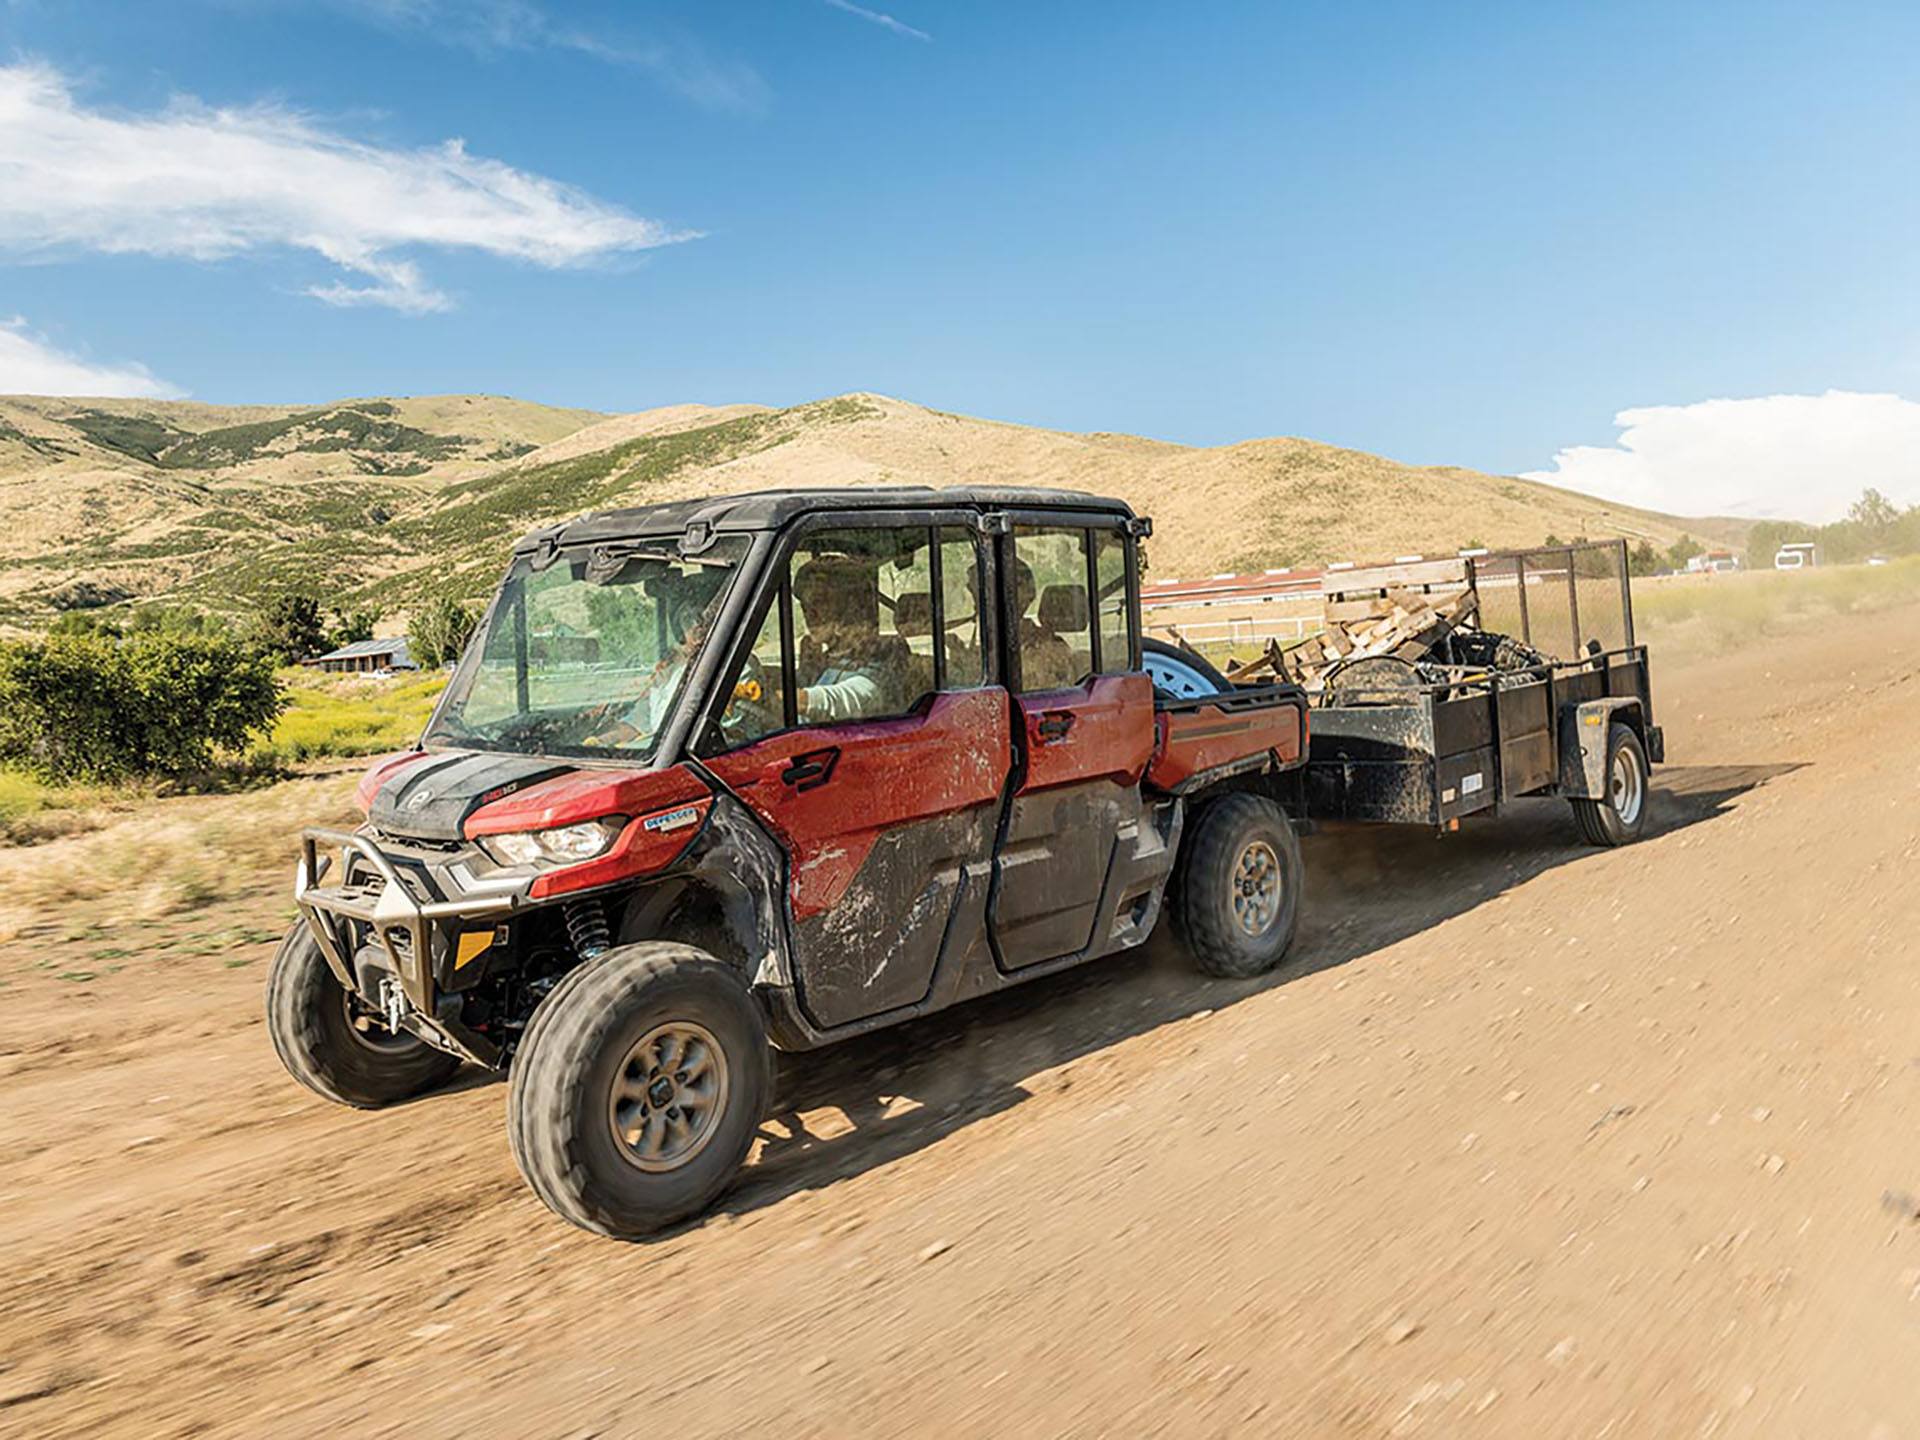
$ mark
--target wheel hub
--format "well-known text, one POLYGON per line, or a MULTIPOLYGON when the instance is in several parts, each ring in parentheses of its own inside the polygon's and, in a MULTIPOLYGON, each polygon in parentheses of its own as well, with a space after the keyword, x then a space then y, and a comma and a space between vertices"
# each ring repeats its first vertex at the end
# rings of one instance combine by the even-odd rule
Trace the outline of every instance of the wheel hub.
POLYGON ((729 1077, 725 1055, 711 1031, 692 1021, 674 1021, 652 1028, 632 1046, 615 1072, 609 1099, 609 1122, 617 1148, 630 1163, 647 1172, 670 1171, 690 1162, 711 1141, 727 1104, 729 1077))
POLYGON ((1630 826, 1637 821, 1642 804, 1644 791, 1640 769, 1629 750, 1623 747, 1615 752, 1609 775, 1609 802, 1622 821, 1630 826))
POLYGON ((1283 897, 1279 861, 1271 845, 1266 840, 1255 840, 1243 850, 1235 868, 1233 906, 1236 923, 1248 935, 1258 937, 1268 933, 1278 918, 1283 897))

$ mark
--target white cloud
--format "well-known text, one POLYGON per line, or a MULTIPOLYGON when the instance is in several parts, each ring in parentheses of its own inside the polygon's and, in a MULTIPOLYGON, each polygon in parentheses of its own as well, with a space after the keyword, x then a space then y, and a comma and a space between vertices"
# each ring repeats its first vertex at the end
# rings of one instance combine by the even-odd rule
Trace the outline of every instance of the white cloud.
POLYGON ((338 8, 362 15, 389 29, 415 34, 482 55, 540 50, 568 51, 647 73, 663 86, 704 107, 721 110, 757 110, 765 104, 767 86, 749 65, 712 60, 694 40, 684 37, 659 38, 610 37, 555 18, 533 0, 330 0, 338 8))
POLYGON ((153 375, 139 363, 101 365, 67 354, 29 330, 22 316, 0 322, 0 394, 20 394, 103 397, 180 398, 186 392, 153 375))
POLYGON ((1865 487, 1876 487, 1900 505, 1920 504, 1920 404, 1897 395, 1831 391, 1818 395, 1782 395, 1627 409, 1614 416, 1621 433, 1616 445, 1571 447, 1556 453, 1553 470, 1530 472, 1523 477, 1667 512, 1793 518, 1822 523, 1841 517, 1865 487))
POLYGON ((691 238, 550 179, 469 154, 458 139, 419 151, 381 148, 332 133, 302 115, 272 106, 216 110, 185 99, 152 116, 120 116, 79 104, 62 75, 42 65, 0 66, 0 250, 27 257, 83 250, 212 260, 288 247, 317 253, 365 284, 347 278, 309 290, 331 304, 378 304, 414 313, 447 308, 451 301, 426 281, 416 264, 393 253, 407 247, 467 249, 551 268, 573 266, 691 238))
POLYGON ((878 12, 855 3, 851 0, 825 0, 829 5, 887 29, 904 37, 931 42, 932 36, 926 32, 906 24, 889 14, 878 12))

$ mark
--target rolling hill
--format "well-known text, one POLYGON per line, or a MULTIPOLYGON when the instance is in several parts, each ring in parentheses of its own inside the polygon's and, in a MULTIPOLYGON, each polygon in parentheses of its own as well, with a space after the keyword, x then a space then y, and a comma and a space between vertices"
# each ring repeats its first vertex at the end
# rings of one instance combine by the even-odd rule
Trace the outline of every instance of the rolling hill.
POLYGON ((1307 440, 1281 437, 1203 449, 1114 433, 1072 434, 965 417, 868 393, 783 408, 685 405, 615 416, 484 396, 348 400, 326 405, 222 407, 180 402, 0 398, 0 626, 34 627, 66 609, 158 599, 236 613, 281 590, 303 586, 395 618, 435 592, 475 598, 492 588, 510 539, 536 524, 582 511, 708 493, 797 485, 1019 483, 1116 493, 1157 520, 1151 555, 1157 577, 1459 548, 1539 543, 1547 534, 1644 537, 1663 547, 1681 534, 1734 543, 1743 529, 1739 521, 1686 519, 1630 508, 1527 481, 1450 467, 1416 467, 1307 440))

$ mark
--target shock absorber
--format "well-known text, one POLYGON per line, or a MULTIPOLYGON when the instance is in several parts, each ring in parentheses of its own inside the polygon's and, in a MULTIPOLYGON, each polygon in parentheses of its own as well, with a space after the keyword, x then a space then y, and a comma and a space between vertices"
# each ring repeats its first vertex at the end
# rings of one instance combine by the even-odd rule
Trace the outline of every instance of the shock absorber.
POLYGON ((587 962, 610 947, 610 927, 601 901, 596 896, 569 902, 564 907, 564 918, 570 941, 579 960, 587 962))

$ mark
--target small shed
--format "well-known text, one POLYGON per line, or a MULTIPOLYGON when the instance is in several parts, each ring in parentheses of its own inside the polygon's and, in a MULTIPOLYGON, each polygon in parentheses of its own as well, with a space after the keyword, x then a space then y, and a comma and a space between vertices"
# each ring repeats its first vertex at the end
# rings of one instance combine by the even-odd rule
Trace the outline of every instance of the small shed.
POLYGON ((355 642, 325 654, 301 661, 303 665, 331 672, 369 672, 387 670, 409 670, 417 668, 411 659, 406 639, 400 637, 355 642))

